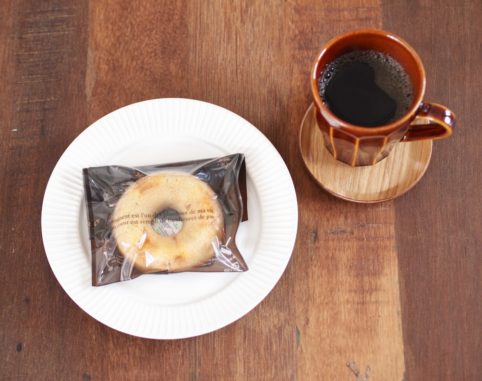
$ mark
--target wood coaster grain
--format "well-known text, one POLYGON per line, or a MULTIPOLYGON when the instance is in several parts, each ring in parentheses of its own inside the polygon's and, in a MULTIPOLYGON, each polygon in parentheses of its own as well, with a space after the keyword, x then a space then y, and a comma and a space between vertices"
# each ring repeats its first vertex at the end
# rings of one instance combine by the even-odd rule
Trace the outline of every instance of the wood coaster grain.
POLYGON ((322 133, 316 125, 314 104, 311 104, 302 120, 299 136, 299 144, 302 157, 306 167, 315 180, 327 191, 337 197, 350 201, 364 203, 372 203, 386 201, 398 197, 412 188, 421 179, 428 167, 431 157, 433 144, 431 140, 403 143, 397 144, 387 158, 373 166, 351 167, 334 159, 324 146, 322 133))

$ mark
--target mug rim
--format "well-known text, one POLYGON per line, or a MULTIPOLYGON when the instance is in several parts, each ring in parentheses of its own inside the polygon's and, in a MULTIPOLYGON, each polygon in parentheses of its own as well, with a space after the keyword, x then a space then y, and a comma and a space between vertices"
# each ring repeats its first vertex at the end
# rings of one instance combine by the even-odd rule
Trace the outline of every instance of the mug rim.
POLYGON ((311 87, 316 107, 325 114, 326 114, 333 120, 338 124, 332 128, 345 128, 363 134, 369 131, 373 134, 377 133, 390 132, 399 128, 403 125, 408 124, 415 115, 421 104, 425 93, 426 81, 426 76, 424 67, 418 53, 404 40, 396 34, 379 29, 369 28, 359 29, 338 35, 331 39, 324 45, 322 50, 318 56, 312 68, 311 75, 311 87), (322 58, 331 47, 342 40, 350 38, 355 35, 361 35, 359 34, 374 35, 384 37, 400 45, 410 53, 414 60, 421 75, 421 89, 411 108, 401 117, 390 123, 379 126, 369 127, 356 125, 348 122, 335 115, 322 100, 319 93, 319 87, 317 75, 317 71, 322 58))

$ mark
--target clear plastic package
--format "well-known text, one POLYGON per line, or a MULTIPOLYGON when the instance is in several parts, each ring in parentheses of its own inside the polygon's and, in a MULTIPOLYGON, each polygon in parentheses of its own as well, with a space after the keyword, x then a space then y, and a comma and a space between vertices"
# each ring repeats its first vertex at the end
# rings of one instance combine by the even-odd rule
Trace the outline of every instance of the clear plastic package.
POLYGON ((169 164, 134 167, 108 166, 85 168, 83 174, 92 258, 92 285, 99 286, 135 278, 144 273, 167 273, 188 271, 201 272, 240 272, 248 269, 236 245, 236 232, 241 221, 247 219, 246 206, 246 174, 243 154, 234 154, 225 157, 169 164))

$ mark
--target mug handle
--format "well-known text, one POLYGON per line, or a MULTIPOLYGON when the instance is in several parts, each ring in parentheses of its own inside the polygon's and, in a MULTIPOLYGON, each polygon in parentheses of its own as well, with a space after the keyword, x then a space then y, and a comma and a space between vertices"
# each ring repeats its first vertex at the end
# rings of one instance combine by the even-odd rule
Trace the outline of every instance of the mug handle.
POLYGON ((449 109, 442 105, 434 103, 421 103, 420 107, 414 121, 411 123, 407 132, 404 136, 401 141, 406 142, 418 140, 433 139, 442 139, 450 136, 455 125, 455 114, 449 109))

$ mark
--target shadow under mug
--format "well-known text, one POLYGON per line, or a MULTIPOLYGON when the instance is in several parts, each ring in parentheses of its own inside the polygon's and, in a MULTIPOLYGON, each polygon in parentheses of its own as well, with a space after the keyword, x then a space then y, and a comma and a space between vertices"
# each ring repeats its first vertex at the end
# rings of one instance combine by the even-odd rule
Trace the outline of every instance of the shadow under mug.
POLYGON ((455 123, 455 114, 444 106, 434 103, 423 102, 426 83, 425 71, 420 58, 413 48, 398 36, 381 30, 371 29, 365 29, 344 34, 334 38, 325 45, 318 58, 312 70, 311 79, 311 87, 315 105, 316 121, 323 134, 325 146, 335 159, 353 166, 373 165, 386 157, 397 143, 428 139, 441 139, 450 136, 455 123), (391 123, 382 126, 372 127, 358 126, 345 121, 336 116, 322 100, 319 93, 319 79, 327 65, 341 55, 356 50, 372 50, 384 53, 394 58, 406 71, 411 81, 413 89, 413 100, 407 112, 400 118, 391 123))

